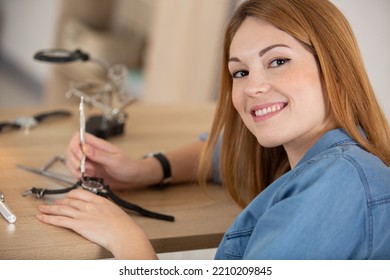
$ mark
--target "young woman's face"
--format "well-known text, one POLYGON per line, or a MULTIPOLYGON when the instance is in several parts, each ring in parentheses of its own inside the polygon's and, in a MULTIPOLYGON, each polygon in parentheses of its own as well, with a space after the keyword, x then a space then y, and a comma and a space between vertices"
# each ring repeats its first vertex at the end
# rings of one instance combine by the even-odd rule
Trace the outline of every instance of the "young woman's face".
POLYGON ((319 68, 313 54, 290 35, 268 23, 253 17, 248 17, 242 24, 233 38, 230 48, 230 57, 228 65, 233 80, 232 97, 234 105, 248 129, 254 134, 260 144, 265 147, 274 147, 283 145, 288 155, 292 168, 296 163, 319 137, 329 128, 329 121, 328 104, 322 87, 319 68))

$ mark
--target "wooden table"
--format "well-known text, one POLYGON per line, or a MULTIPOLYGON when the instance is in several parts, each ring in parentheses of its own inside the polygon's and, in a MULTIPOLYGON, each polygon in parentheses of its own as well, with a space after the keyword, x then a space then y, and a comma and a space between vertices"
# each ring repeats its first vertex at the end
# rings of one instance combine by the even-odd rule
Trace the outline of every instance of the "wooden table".
MULTIPOLYGON (((77 105, 69 109, 73 112, 72 117, 45 122, 36 127, 27 135, 19 130, 5 132, 0 134, 0 190, 4 193, 6 202, 18 217, 15 224, 9 224, 0 216, 0 259, 96 259, 113 257, 108 251, 78 235, 73 231, 40 223, 36 218, 37 207, 50 197, 40 200, 33 196, 22 198, 21 193, 33 186, 47 188, 56 188, 61 187, 57 182, 16 168, 17 163, 39 168, 54 156, 63 154, 68 142, 79 126, 77 105)), ((116 193, 121 197, 153 211, 174 215, 176 219, 174 223, 146 218, 130 213, 137 223, 145 230, 155 249, 159 253, 216 247, 225 231, 240 210, 231 200, 221 186, 210 185, 204 190, 194 184, 170 186, 164 190, 148 188, 141 190, 116 193)), ((208 130, 211 123, 214 105, 155 105, 138 103, 127 110, 129 116, 126 125, 125 135, 109 139, 112 143, 124 149, 133 157, 139 157, 147 152, 159 150, 167 151, 196 140, 200 133, 208 130)), ((65 107, 45 107, 43 108, 4 109, 0 110, 0 120, 12 119, 21 115, 30 115, 65 107)), ((66 172, 65 166, 56 166, 62 172, 66 172)))

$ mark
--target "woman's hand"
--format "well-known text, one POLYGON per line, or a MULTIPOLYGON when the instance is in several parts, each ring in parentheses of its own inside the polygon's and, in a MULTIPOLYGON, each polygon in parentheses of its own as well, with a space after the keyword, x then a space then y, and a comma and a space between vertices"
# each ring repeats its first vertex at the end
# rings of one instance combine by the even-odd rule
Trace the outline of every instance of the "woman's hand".
POLYGON ((156 255, 146 235, 124 211, 116 205, 107 199, 81 189, 77 189, 70 192, 64 199, 58 200, 52 205, 41 205, 39 209, 41 213, 36 217, 42 222, 57 226, 71 229, 88 239, 111 251, 115 258, 122 259, 156 259, 156 255))
MULTIPOLYGON (((162 172, 161 168, 155 160, 135 160, 125 155, 119 148, 104 140, 87 133, 86 136, 86 142, 84 149, 87 158, 85 176, 98 177, 103 179, 113 189, 126 189, 144 186, 159 182, 162 172), (156 170, 152 172, 153 168, 156 170), (155 178, 152 177, 154 174, 155 178)), ((82 154, 79 133, 76 133, 71 140, 66 151, 67 166, 71 173, 77 178, 81 178, 80 165, 80 161, 82 154)))

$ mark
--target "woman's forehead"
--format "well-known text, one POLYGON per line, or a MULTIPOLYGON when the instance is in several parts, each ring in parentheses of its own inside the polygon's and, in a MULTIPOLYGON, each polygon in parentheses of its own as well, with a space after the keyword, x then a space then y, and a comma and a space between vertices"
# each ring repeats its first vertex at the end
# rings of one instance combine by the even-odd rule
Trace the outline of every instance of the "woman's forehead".
POLYGON ((261 19, 254 17, 247 17, 242 23, 234 35, 231 42, 229 50, 230 54, 234 56, 235 53, 245 50, 249 51, 250 49, 265 48, 271 45, 279 44, 290 45, 299 45, 299 42, 292 36, 286 32, 276 27, 270 23, 261 19))

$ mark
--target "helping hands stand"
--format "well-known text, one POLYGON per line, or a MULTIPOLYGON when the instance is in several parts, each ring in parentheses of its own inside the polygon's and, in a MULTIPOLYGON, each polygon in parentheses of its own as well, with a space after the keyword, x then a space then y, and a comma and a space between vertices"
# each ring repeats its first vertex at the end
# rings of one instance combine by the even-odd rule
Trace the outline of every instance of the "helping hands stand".
POLYGON ((89 118, 86 124, 86 131, 98 137, 105 139, 114 136, 124 134, 124 126, 127 115, 123 110, 128 106, 137 101, 136 97, 132 97, 125 87, 128 71, 127 67, 122 64, 111 66, 101 60, 93 58, 80 50, 71 51, 60 49, 50 49, 37 52, 34 56, 35 60, 54 63, 65 63, 77 61, 77 60, 94 62, 103 68, 107 75, 107 80, 105 83, 93 82, 83 82, 79 83, 71 82, 68 90, 65 95, 67 99, 75 96, 80 98, 83 97, 86 103, 102 111, 104 115, 96 115, 89 118))

